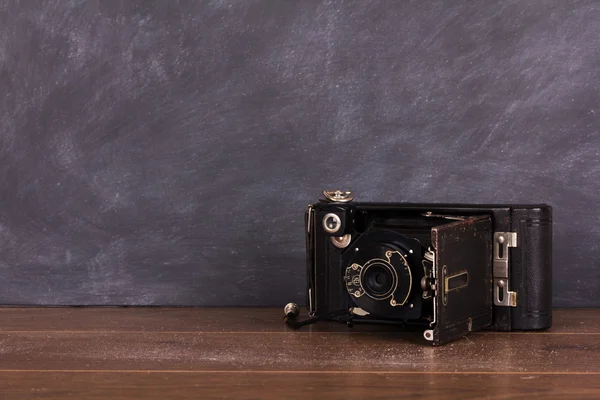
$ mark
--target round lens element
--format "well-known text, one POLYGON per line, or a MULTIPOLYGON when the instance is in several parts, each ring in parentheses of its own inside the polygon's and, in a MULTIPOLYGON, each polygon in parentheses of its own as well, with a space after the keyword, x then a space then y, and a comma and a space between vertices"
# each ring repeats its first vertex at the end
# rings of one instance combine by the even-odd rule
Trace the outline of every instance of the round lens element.
POLYGON ((396 282, 396 276, 393 270, 383 263, 372 263, 363 270, 362 277, 362 285, 367 295, 375 299, 383 299, 389 296, 394 291, 396 282))
POLYGON ((339 216, 335 214, 331 213, 324 216, 323 221, 323 227, 326 232, 331 233, 335 233, 339 231, 341 227, 341 220, 339 216))

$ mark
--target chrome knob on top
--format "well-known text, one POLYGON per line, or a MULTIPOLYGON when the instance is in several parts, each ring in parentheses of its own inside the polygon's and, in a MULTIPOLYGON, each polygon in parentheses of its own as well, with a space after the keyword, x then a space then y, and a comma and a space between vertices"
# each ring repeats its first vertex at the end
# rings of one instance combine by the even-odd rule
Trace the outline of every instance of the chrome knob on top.
POLYGON ((343 191, 339 190, 333 191, 327 191, 323 190, 323 192, 322 192, 326 199, 332 202, 339 202, 344 203, 352 201, 354 198, 353 193, 350 191, 343 191))

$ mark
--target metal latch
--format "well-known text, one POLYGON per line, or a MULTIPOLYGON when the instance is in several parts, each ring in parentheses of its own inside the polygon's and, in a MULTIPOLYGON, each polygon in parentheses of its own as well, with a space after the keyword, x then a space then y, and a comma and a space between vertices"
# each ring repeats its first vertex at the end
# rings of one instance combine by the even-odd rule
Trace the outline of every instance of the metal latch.
POLYGON ((509 247, 517 247, 517 232, 494 232, 493 254, 494 302, 495 306, 504 306, 517 307, 517 292, 509 291, 509 247))

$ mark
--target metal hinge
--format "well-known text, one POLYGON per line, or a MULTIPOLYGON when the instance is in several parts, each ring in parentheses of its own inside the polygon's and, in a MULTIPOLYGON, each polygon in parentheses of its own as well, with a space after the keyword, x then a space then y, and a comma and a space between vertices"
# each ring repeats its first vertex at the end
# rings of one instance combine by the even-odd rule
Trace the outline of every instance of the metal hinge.
POLYGON ((517 307, 517 292, 509 291, 509 247, 517 247, 517 232, 494 232, 493 255, 493 264, 494 304, 497 306, 504 306, 517 307))

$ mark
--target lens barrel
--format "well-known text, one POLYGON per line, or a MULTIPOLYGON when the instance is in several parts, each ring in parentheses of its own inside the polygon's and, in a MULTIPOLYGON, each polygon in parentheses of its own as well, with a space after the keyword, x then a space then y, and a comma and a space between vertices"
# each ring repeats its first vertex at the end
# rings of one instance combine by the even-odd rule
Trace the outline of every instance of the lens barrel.
POLYGON ((385 299, 393 292, 395 285, 394 285, 397 280, 397 274, 388 266, 382 263, 375 263, 370 265, 362 271, 361 278, 361 282, 366 294, 375 299, 385 299))

